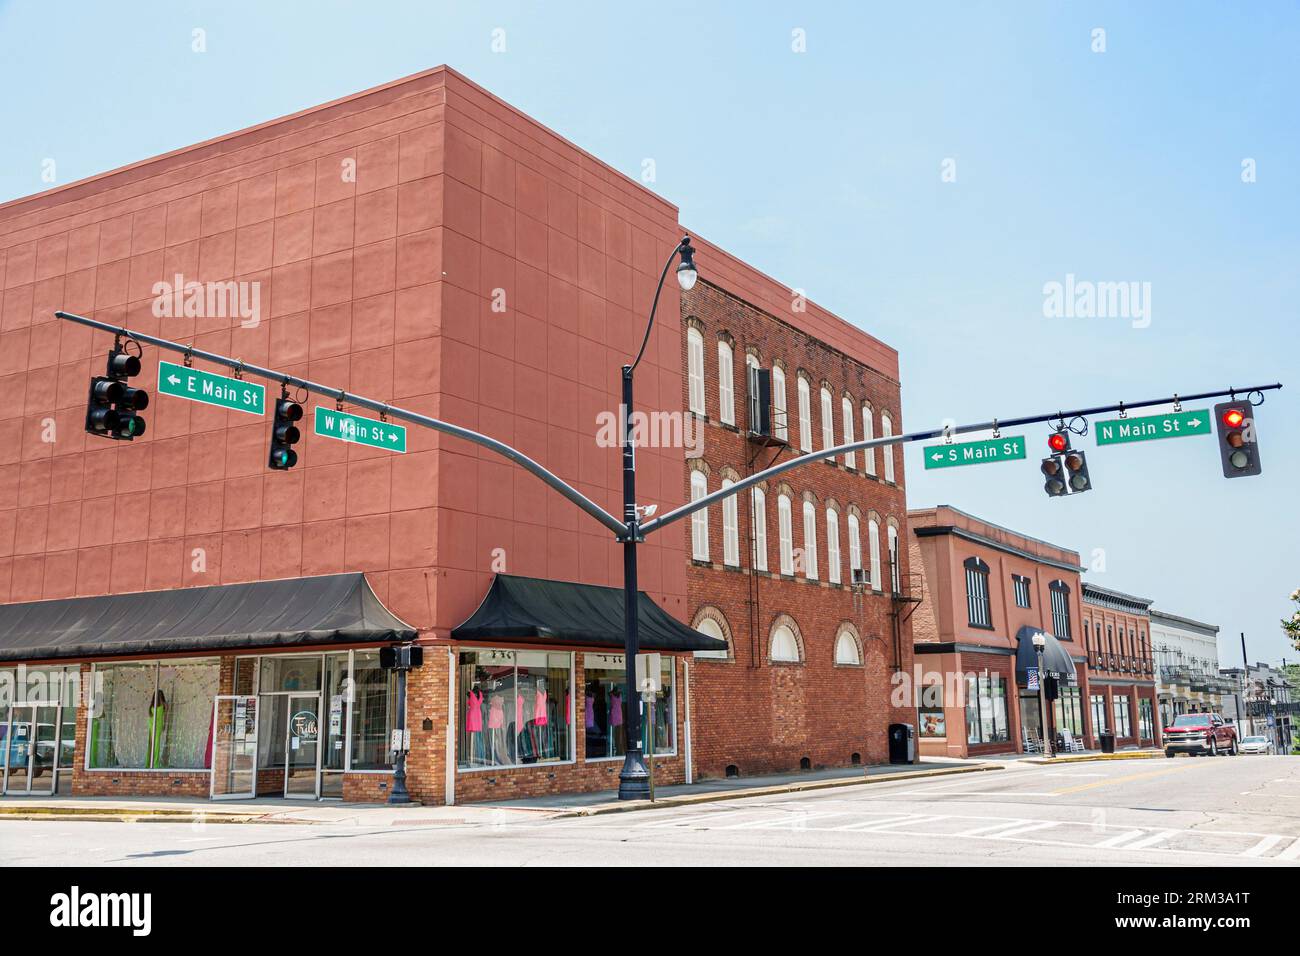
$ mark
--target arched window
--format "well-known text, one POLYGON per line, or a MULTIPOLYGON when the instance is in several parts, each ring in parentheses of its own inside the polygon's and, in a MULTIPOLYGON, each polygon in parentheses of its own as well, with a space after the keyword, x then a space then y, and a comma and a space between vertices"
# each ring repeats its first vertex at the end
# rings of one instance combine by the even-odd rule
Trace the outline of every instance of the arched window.
POLYGON ((800 658, 798 641, 790 627, 784 624, 780 624, 773 629, 771 635, 769 656, 771 661, 791 663, 798 662, 800 658))
POLYGON ((834 663, 838 665, 856 666, 861 664, 861 653, 858 642, 848 628, 843 627, 836 640, 834 654, 834 663))
POLYGON ((991 609, 988 585, 989 573, 989 566, 977 557, 971 557, 962 562, 965 570, 968 610, 968 621, 971 627, 991 629, 991 609))
MULTIPOLYGON (((855 441, 855 428, 854 421, 855 417, 853 401, 846 396, 842 398, 841 408, 843 424, 844 443, 849 444, 855 441)), ((856 452, 847 452, 844 457, 844 464, 851 469, 856 468, 856 452)))
POLYGON ((779 536, 780 574, 794 575, 792 535, 792 524, 791 501, 787 495, 783 494, 778 497, 778 530, 779 536))
MULTIPOLYGON (((693 513, 691 517, 692 539, 692 556, 695 560, 704 561, 709 561, 708 518, 708 509, 704 508, 693 513)), ((697 500, 707 495, 707 476, 701 471, 693 471, 691 475, 691 500, 697 500)))
POLYGON ((878 591, 882 590, 881 559, 879 525, 875 519, 868 519, 868 542, 870 566, 870 581, 872 589, 878 591))
POLYGON ((887 527, 887 552, 891 570, 892 593, 897 594, 901 593, 901 567, 898 543, 898 529, 891 523, 887 527))
POLYGON ((688 407, 690 412, 703 416, 705 412, 704 338, 698 329, 691 327, 688 331, 688 407))
POLYGON ((812 502, 805 501, 803 508, 804 559, 805 575, 810 581, 818 578, 817 555, 817 520, 816 509, 812 502))
POLYGON ((774 365, 771 374, 772 402, 773 409, 772 422, 775 436, 783 441, 788 441, 788 420, 785 373, 780 366, 774 365))
MULTIPOLYGON (((865 404, 862 409, 862 440, 869 441, 875 438, 873 409, 869 404, 865 404)), ((866 474, 874 477, 876 473, 876 448, 869 448, 864 450, 864 462, 866 474)))
POLYGON ((752 491, 753 548, 752 565, 754 569, 764 571, 768 570, 767 555, 765 493, 761 488, 755 487, 752 491))
MULTIPOLYGON (((820 404, 822 443, 823 450, 834 447, 833 408, 833 399, 829 389, 823 386, 820 391, 820 404)), ((829 458, 827 460, 833 463, 833 459, 829 458)))
POLYGON ((721 338, 718 343, 719 407, 719 418, 724 424, 735 425, 733 354, 731 345, 721 338))
MULTIPOLYGON (((709 637, 728 643, 727 638, 721 626, 712 617, 703 617, 695 624, 695 630, 709 637)), ((716 651, 695 651, 695 657, 702 659, 725 660, 729 659, 729 651, 724 649, 716 651)))
POLYGON ((828 561, 827 578, 830 583, 837 584, 841 583, 838 515, 835 509, 829 507, 826 512, 828 561))
POLYGON ((1058 580, 1049 583, 1053 629, 1053 633, 1058 639, 1071 640, 1070 601, 1070 588, 1065 582, 1058 580))
MULTIPOLYGON (((885 481, 891 482, 895 481, 894 466, 895 446, 887 445, 882 448, 884 459, 883 477, 885 481)), ((892 437, 893 431, 892 418, 888 413, 882 412, 881 417, 881 424, 882 438, 892 437)))
POLYGON ((847 519, 848 531, 849 562, 851 571, 850 580, 852 580, 852 570, 862 569, 862 562, 859 518, 850 511, 847 519))
MULTIPOLYGON (((723 558, 724 564, 734 567, 739 566, 738 512, 736 495, 732 495, 723 499, 722 507, 724 550, 723 558)), ((720 484, 724 490, 735 483, 729 479, 724 478, 720 484)))
POLYGON ((800 448, 805 452, 809 452, 813 449, 811 423, 810 396, 810 387, 806 378, 800 376, 797 385, 798 399, 799 433, 800 448))

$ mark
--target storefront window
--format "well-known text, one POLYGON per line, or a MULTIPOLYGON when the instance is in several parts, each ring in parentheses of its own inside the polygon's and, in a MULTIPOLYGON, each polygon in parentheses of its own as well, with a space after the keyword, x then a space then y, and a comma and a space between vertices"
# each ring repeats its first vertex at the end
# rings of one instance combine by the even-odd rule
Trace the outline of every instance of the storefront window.
POLYGON ((967 690, 966 713, 968 744, 984 744, 1005 742, 1009 739, 1006 698, 1006 683, 1002 675, 985 673, 979 675, 967 674, 967 690))
POLYGON ((938 682, 925 685, 921 692, 918 710, 919 734, 922 737, 941 738, 946 737, 946 728, 944 690, 943 684, 938 682))
POLYGON ((211 766, 213 704, 218 687, 220 665, 216 659, 96 665, 97 705, 91 712, 87 751, 90 769, 201 769, 211 766))
POLYGON ((1109 727, 1109 723, 1107 719, 1104 695, 1090 695, 1090 708, 1093 726, 1093 732, 1099 735, 1109 727))
MULTIPOLYGON (((626 690, 624 655, 589 654, 584 655, 584 723, 586 736, 585 755, 587 760, 623 756, 626 752, 626 739, 624 729, 626 690)), ((661 659, 661 687, 656 697, 654 712, 653 749, 656 754, 675 753, 673 659, 665 657, 661 659)), ((638 697, 632 704, 642 707, 643 723, 647 712, 638 697)))
POLYGON ((1074 738, 1083 736, 1082 697, 1081 690, 1076 687, 1060 687, 1058 699, 1054 703, 1054 712, 1056 732, 1069 731, 1074 738))
POLYGON ((1153 712, 1153 706, 1152 701, 1148 698, 1143 698, 1139 700, 1139 732, 1141 737, 1147 739, 1154 739, 1153 712))
POLYGON ((388 769, 391 765, 390 739, 395 723, 397 708, 397 683, 390 672, 380 668, 378 651, 357 651, 353 655, 353 669, 350 692, 343 695, 350 699, 352 706, 351 731, 351 770, 388 769))
POLYGON ((1132 731, 1129 708, 1129 697, 1125 695, 1114 695, 1113 700, 1113 716, 1114 720, 1113 729, 1116 737, 1125 738, 1132 736, 1132 731))
POLYGON ((458 766, 462 769, 515 766, 573 760, 570 731, 572 710, 571 693, 572 654, 486 649, 459 653, 458 718, 458 766))

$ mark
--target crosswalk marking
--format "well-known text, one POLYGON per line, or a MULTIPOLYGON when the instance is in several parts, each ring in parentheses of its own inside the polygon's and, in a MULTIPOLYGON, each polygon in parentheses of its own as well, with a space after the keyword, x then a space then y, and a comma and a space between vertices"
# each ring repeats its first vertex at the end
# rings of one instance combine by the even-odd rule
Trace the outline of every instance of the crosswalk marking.
POLYGON ((787 827, 804 827, 811 821, 832 817, 849 815, 850 811, 822 811, 818 812, 796 812, 780 816, 774 819, 746 821, 717 828, 723 830, 750 829, 777 829, 787 827))
POLYGON ((1047 829, 1059 825, 1057 821, 1043 821, 991 835, 993 839, 1003 839, 1031 832, 1047 829))
POLYGON ((1126 843, 1143 835, 1145 831, 1138 829, 1132 829, 1121 833, 1093 845, 1097 848, 1107 848, 1116 847, 1126 843))
POLYGON ((861 821, 829 828, 834 831, 859 831, 865 827, 873 827, 885 823, 899 822, 920 819, 916 814, 899 814, 897 815, 887 815, 876 819, 861 821))
POLYGON ((1029 823, 1029 820, 1021 819, 1007 819, 994 824, 961 831, 954 834, 954 836, 963 837, 971 837, 990 833, 1006 829, 1014 829, 1029 823))
POLYGON ((1131 843, 1127 843, 1123 848, 1127 850, 1145 849, 1156 845, 1173 835, 1177 831, 1171 830, 1159 830, 1144 838, 1131 843))
POLYGON ((1300 838, 1297 838, 1285 849, 1278 854, 1274 859, 1285 860, 1295 860, 1300 859, 1300 838))
POLYGON ((1276 835, 1271 835, 1265 837, 1258 841, 1255 845, 1244 851, 1240 855, 1246 857, 1259 857, 1268 850, 1282 841, 1284 837, 1276 835))

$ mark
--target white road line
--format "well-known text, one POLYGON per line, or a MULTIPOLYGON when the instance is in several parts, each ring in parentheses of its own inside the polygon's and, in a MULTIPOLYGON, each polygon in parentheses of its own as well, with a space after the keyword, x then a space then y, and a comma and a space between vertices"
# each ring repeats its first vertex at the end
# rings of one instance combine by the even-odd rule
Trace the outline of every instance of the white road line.
POLYGON ((850 811, 820 811, 818 812, 797 812, 782 815, 778 817, 732 824, 717 828, 721 830, 756 829, 777 829, 785 827, 802 827, 811 821, 831 817, 849 815, 850 811))
POLYGON ((1162 830, 1154 833, 1144 838, 1131 843, 1124 844, 1123 849, 1128 850, 1147 849, 1163 841, 1179 831, 1173 830, 1162 830))
POLYGON ((995 824, 973 828, 968 830, 958 832, 952 835, 960 837, 969 837, 986 834, 999 830, 1015 828, 1032 822, 1026 819, 1004 819, 995 824))
POLYGON ((1047 829, 1059 825, 1058 821, 1042 821, 1033 824, 993 834, 985 838, 998 840, 1018 837, 1020 834, 1047 829))
POLYGON ((1263 838, 1250 848, 1238 854, 1244 857, 1259 857, 1274 846, 1283 841, 1284 836, 1272 835, 1263 838))
POLYGON ((882 823, 877 822, 857 828, 853 828, 852 832, 880 832, 897 826, 919 824, 927 824, 948 818, 944 815, 918 815, 903 819, 882 823))
POLYGON ((886 815, 879 819, 858 822, 827 828, 832 831, 856 831, 862 828, 888 823, 899 822, 910 820, 921 819, 919 815, 909 814, 901 814, 897 815, 886 815))
POLYGON ((657 820, 639 824, 637 829, 686 828, 701 823, 710 823, 744 814, 751 814, 762 811, 755 808, 743 808, 709 813, 697 814, 685 817, 665 820, 657 820))
POLYGON ((1300 859, 1300 838, 1296 838, 1292 844, 1275 856, 1274 859, 1281 860, 1293 860, 1300 859))
POLYGON ((1109 848, 1116 847, 1142 836, 1146 831, 1139 829, 1131 829, 1092 845, 1096 848, 1109 848))
POLYGON ((1045 776, 1075 778, 1083 778, 1087 777, 1100 778, 1109 776, 1108 774, 1102 773, 1087 773, 1063 771, 1058 771, 1054 772, 1046 772, 1041 775, 1045 776))

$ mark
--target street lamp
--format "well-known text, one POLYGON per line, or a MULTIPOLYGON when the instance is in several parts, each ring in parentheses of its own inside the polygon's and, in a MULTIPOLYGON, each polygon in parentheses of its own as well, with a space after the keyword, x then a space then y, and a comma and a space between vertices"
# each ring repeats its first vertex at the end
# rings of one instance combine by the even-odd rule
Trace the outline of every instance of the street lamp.
POLYGON ((623 518, 628 528, 620 539, 624 545, 625 669, 626 692, 624 696, 625 761, 619 777, 619 800, 646 799, 650 796, 649 772, 642 756, 641 726, 639 696, 636 684, 636 658, 639 651, 638 618, 637 543, 645 537, 640 528, 640 517, 635 494, 635 454, 632 440, 633 374, 643 356, 651 334, 658 302, 668 271, 674 260, 681 257, 675 275, 682 291, 689 291, 696 283, 698 277, 689 236, 684 236, 667 259, 655 292, 643 341, 633 364, 622 366, 622 402, 623 430, 622 453, 623 485, 623 518))
POLYGON ((1038 686, 1038 692, 1040 712, 1040 720, 1045 756, 1054 757, 1054 747, 1050 738, 1045 695, 1045 676, 1043 666, 1043 655, 1046 642, 1046 636, 1040 631, 1033 634, 1032 641, 1037 656, 1038 686))

